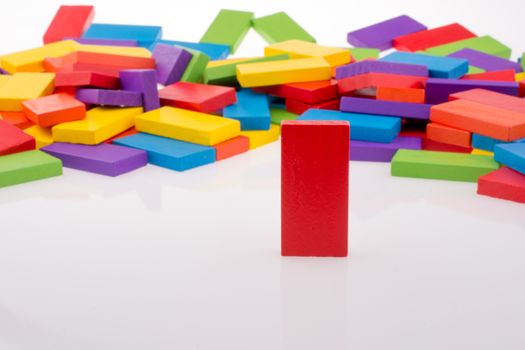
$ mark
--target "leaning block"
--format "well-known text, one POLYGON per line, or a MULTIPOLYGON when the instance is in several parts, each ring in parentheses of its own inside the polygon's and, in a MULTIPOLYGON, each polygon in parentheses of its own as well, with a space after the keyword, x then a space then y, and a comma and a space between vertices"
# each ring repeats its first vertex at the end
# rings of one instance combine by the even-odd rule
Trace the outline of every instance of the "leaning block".
POLYGON ((93 89, 78 89, 76 92, 76 98, 86 104, 109 106, 136 107, 142 106, 143 102, 143 98, 142 93, 133 91, 115 90, 93 89))
POLYGON ((351 56, 349 51, 345 49, 320 45, 310 42, 299 40, 286 40, 288 41, 279 42, 265 47, 265 56, 270 56, 282 54, 288 54, 291 59, 304 58, 311 58, 315 57, 324 59, 333 67, 349 63, 351 59, 351 56))
POLYGON ((45 58, 56 57, 60 57, 72 52, 76 49, 76 43, 71 40, 66 40, 45 45, 37 48, 26 50, 4 55, 0 57, 0 64, 8 73, 13 74, 20 72, 43 72, 44 70, 43 63, 45 58))
POLYGON ((445 79, 431 78, 427 80, 426 89, 426 103, 433 104, 439 104, 448 101, 450 95, 463 91, 475 89, 484 89, 496 92, 513 96, 518 96, 519 87, 517 83, 511 82, 484 81, 466 80, 459 80, 445 79))
POLYGON ((51 130, 51 128, 43 128, 37 125, 34 125, 24 130, 25 133, 31 136, 35 139, 36 145, 36 149, 39 149, 53 143, 54 142, 51 130))
POLYGON ((521 174, 525 174, 525 143, 508 143, 506 144, 499 144, 495 145, 494 150, 494 159, 498 162, 512 169, 521 173, 521 174))
POLYGON ((238 120, 241 126, 241 130, 268 130, 270 127, 270 115, 269 104, 267 96, 262 94, 258 94, 250 91, 239 91, 237 94, 237 102, 228 106, 223 109, 223 116, 227 118, 238 120))
POLYGON ((326 80, 328 81, 323 81, 299 83, 287 84, 282 85, 258 88, 254 89, 254 91, 268 94, 286 99, 290 99, 310 104, 315 104, 324 101, 336 99, 338 96, 337 88, 338 82, 334 80, 326 80))
POLYGON ((476 182, 480 176, 484 175, 499 168, 499 165, 490 157, 477 155, 457 153, 407 150, 399 150, 392 159, 391 166, 391 176, 435 179, 471 182, 476 182))
POLYGON ((436 28, 422 31, 397 37, 393 40, 393 45, 397 50, 404 51, 409 51, 413 52, 420 51, 433 47, 443 45, 462 40, 476 37, 476 35, 458 23, 453 23, 451 24, 436 28))
POLYGON ((218 14, 200 40, 203 43, 209 43, 220 44, 229 46, 231 54, 235 52, 247 33, 251 26, 251 21, 253 17, 253 13, 240 11, 228 10, 222 9, 218 14))
POLYGON ((288 15, 284 12, 280 12, 257 18, 252 20, 252 26, 257 33, 270 44, 281 42, 288 40, 295 39, 315 43, 316 41, 313 37, 288 15))
POLYGON ((0 120, 0 156, 35 149, 35 142, 34 138, 18 128, 6 122, 7 121, 0 120))
MULTIPOLYGON (((422 147, 422 139, 417 137, 403 136, 398 136, 389 143, 383 143, 363 141, 352 141, 350 144, 350 160, 360 161, 383 162, 390 162, 395 154, 400 149, 405 149, 420 150, 422 147)), ((352 126, 352 133, 353 131, 353 124, 352 126)))
POLYGON ((12 125, 15 126, 20 129, 25 129, 33 125, 33 123, 28 119, 27 118, 23 112, 0 112, 0 120, 3 120, 12 125))
POLYGON ((165 87, 159 91, 160 101, 162 105, 192 110, 205 113, 211 113, 219 111, 237 101, 235 89, 230 87, 226 87, 185 82, 179 82, 165 87))
POLYGON ((399 102, 374 100, 350 97, 341 97, 341 111, 358 113, 375 114, 400 117, 411 119, 428 120, 430 112, 430 105, 426 104, 399 102))
POLYGON ((512 69, 518 73, 522 71, 520 64, 503 58, 472 49, 466 48, 455 52, 451 53, 448 57, 467 59, 470 65, 482 69, 486 71, 495 71, 499 70, 512 69))
POLYGON ((516 97, 505 94, 498 93, 493 91, 481 89, 473 89, 452 94, 448 97, 450 101, 459 99, 464 100, 480 103, 516 112, 525 114, 525 100, 521 98, 516 97))
POLYGON ((420 65, 404 63, 390 62, 378 60, 366 60, 337 67, 336 68, 336 79, 340 80, 341 79, 369 73, 383 73, 395 75, 427 77, 428 75, 428 68, 424 65, 420 65))
POLYGON ((381 61, 410 64, 427 66, 430 77, 441 78, 456 79, 468 73, 469 61, 462 58, 443 57, 427 55, 428 54, 421 54, 405 52, 394 52, 380 59, 381 61))
POLYGON ((244 136, 238 136, 220 143, 213 146, 216 152, 216 159, 217 161, 229 158, 236 155, 249 151, 249 139, 244 136))
POLYGON ((428 139, 443 143, 454 145, 467 148, 471 146, 471 133, 467 131, 443 125, 436 123, 428 123, 427 126, 427 135, 426 135, 428 139))
POLYGON ((507 167, 504 167, 482 176, 478 180, 477 194, 521 203, 525 203, 525 175, 519 173, 507 167))
POLYGON ((272 124, 269 130, 261 130, 243 131, 239 134, 248 138, 249 140, 249 148, 250 150, 258 148, 262 146, 278 140, 280 135, 280 126, 272 124))
POLYGON ((0 187, 4 187, 33 181, 61 175, 62 173, 62 166, 61 161, 43 152, 37 150, 33 150, 0 157, 0 187))
POLYGON ((195 82, 199 83, 203 81, 204 72, 208 63, 209 63, 210 59, 207 55, 199 51, 190 49, 185 49, 192 54, 192 58, 186 68, 182 77, 181 76, 181 81, 186 82, 195 82))
POLYGON ((229 46, 220 44, 204 43, 199 43, 179 41, 167 40, 161 40, 157 43, 161 44, 174 45, 186 49, 196 50, 201 52, 207 56, 212 60, 220 60, 225 59, 229 56, 230 52, 229 46))
POLYGON ((62 5, 59 8, 52 21, 46 31, 43 38, 44 44, 48 44, 54 42, 66 39, 80 38, 91 23, 94 16, 94 6, 66 6, 62 5))
POLYGON ((0 111, 22 111, 22 102, 28 100, 51 94, 54 88, 54 73, 17 73, 9 77, 4 83, 0 85, 0 111))
POLYGON ((285 121, 283 125, 283 134, 281 154, 281 255, 288 256, 346 257, 348 253, 348 216, 349 126, 347 122, 329 121, 285 121))
POLYGON ((161 39, 162 33, 162 28, 158 26, 130 25, 112 24, 105 24, 93 23, 84 34, 81 38, 90 39, 112 39, 135 40, 137 41, 139 46, 144 47, 149 47, 152 43, 161 39))
POLYGON ((121 88, 124 90, 137 92, 142 94, 142 104, 145 112, 155 109, 160 108, 159 94, 157 88, 156 71, 152 69, 147 70, 125 70, 120 72, 120 78, 121 88))
POLYGON ((48 127, 65 122, 80 120, 86 117, 86 108, 85 104, 74 98, 64 93, 58 93, 22 102, 23 111, 29 120, 41 127, 48 127))
POLYGON ((424 51, 435 56, 446 56, 462 49, 468 48, 504 58, 509 59, 511 54, 511 49, 488 35, 487 36, 475 37, 429 48, 424 51))
POLYGON ((189 52, 179 47, 162 44, 158 44, 153 51, 153 57, 155 58, 156 62, 157 81, 161 84, 166 85, 174 83, 180 80, 183 76, 184 72, 192 58, 192 54, 189 52))

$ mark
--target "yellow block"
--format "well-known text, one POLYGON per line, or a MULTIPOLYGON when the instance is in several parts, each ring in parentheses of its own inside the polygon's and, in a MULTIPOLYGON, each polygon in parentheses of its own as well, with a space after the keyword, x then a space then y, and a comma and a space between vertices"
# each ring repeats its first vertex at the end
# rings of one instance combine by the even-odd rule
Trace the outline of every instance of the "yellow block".
POLYGON ((24 128, 24 132, 34 137, 36 142, 36 148, 39 149, 48 145, 54 142, 51 130, 50 128, 43 128, 36 125, 35 125, 25 129, 24 128))
POLYGON ((302 59, 296 59, 254 63, 240 64, 236 66, 237 79, 242 87, 251 87, 277 85, 289 83, 308 82, 312 81, 329 80, 331 77, 331 67, 323 58, 304 58, 302 59))
POLYGON ((22 107, 21 103, 26 100, 32 99, 51 94, 54 89, 54 73, 17 73, 8 78, 0 87, 0 111, 22 111, 22 107))
POLYGON ((515 76, 515 81, 517 82, 521 82, 519 81, 525 80, 525 72, 520 72, 522 73, 517 73, 515 76))
POLYGON ((242 131, 241 135, 249 138, 249 148, 254 149, 278 140, 280 135, 280 126, 272 124, 271 125, 269 130, 264 130, 242 131))
POLYGON ((240 122, 236 120, 193 111, 166 106, 155 110, 150 111, 141 115, 136 117, 136 129, 143 132, 188 142, 210 146, 230 139, 239 135, 240 131, 240 122))
POLYGON ((234 58, 219 60, 209 61, 207 65, 207 68, 215 67, 225 65, 251 60, 255 58, 255 57, 251 58, 234 58))
POLYGON ((288 54, 292 59, 297 58, 309 58, 314 57, 323 58, 333 67, 349 63, 351 60, 351 55, 349 50, 340 48, 324 46, 309 42, 298 40, 288 40, 270 45, 265 48, 265 56, 268 56, 280 54, 288 54))
POLYGON ((123 55, 127 56, 148 58, 152 56, 152 53, 148 50, 144 48, 140 47, 131 47, 117 46, 95 45, 89 45, 81 44, 74 42, 74 51, 79 51, 100 53, 109 54, 123 55))
POLYGON ((0 87, 10 79, 10 76, 8 75, 0 75, 0 87))
POLYGON ((52 133, 53 137, 56 142, 64 142, 95 145, 102 142, 128 129, 134 125, 135 117, 143 112, 142 107, 121 108, 115 107, 98 107, 88 111, 85 119, 77 121, 63 123, 52 127, 52 133))
POLYGON ((485 151, 487 150, 477 149, 473 149, 471 152, 471 154, 476 155, 480 155, 489 156, 493 157, 493 152, 485 151))

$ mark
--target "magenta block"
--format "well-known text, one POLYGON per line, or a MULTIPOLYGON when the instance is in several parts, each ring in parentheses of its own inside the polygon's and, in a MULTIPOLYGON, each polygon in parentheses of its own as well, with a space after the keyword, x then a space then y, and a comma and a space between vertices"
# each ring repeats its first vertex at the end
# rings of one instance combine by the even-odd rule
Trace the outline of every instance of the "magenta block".
POLYGON ((131 91, 142 93, 143 99, 143 104, 145 112, 155 109, 160 108, 160 103, 157 86, 156 71, 153 69, 146 69, 142 70, 139 69, 135 70, 126 70, 120 71, 120 81, 122 90, 131 91))
POLYGON ((336 68, 336 79, 340 79, 368 73, 383 73, 401 75, 428 77, 428 70, 427 66, 419 65, 372 60, 365 60, 341 66, 336 68))
POLYGON ((99 39, 79 38, 75 38, 71 40, 73 40, 81 44, 91 45, 114 46, 134 47, 138 46, 138 42, 136 40, 116 39, 99 39))
POLYGON ((78 89, 76 92, 76 98, 82 102, 89 104, 109 106, 136 107, 142 106, 142 93, 131 91, 115 90, 93 89, 78 89))
POLYGON ((517 62, 512 61, 496 56, 475 50, 466 48, 448 55, 448 57, 467 59, 470 65, 480 68, 486 71, 494 71, 512 69, 517 73, 522 71, 521 65, 517 62))
POLYGON ((405 149, 420 150, 422 147, 422 141, 419 137, 397 136, 391 143, 380 143, 352 140, 350 143, 350 160, 380 162, 390 162, 398 149, 405 149))
POLYGON ((403 102, 388 101, 351 97, 341 97, 340 111, 349 112, 371 114, 375 114, 387 116, 392 116, 411 119, 424 120, 429 120, 430 109, 431 105, 403 102))
POLYGON ((449 99, 449 95, 458 92, 479 88, 513 96, 519 96, 519 84, 514 82, 482 81, 484 80, 457 80, 449 79, 431 78, 427 80, 426 87, 426 103, 431 104, 437 104, 447 102, 449 99))
POLYGON ((157 44, 153 51, 153 56, 156 61, 157 81, 161 84, 168 85, 179 81, 183 74, 192 57, 192 54, 182 48, 170 45, 162 44, 157 44))

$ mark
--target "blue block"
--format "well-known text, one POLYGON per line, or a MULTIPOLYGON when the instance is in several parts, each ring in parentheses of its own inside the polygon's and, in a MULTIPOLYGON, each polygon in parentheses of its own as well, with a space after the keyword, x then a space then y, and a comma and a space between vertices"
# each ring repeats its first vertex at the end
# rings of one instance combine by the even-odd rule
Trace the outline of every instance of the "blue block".
POLYGON ((472 136, 472 147, 478 149, 480 149, 492 152, 495 146, 495 145, 499 144, 516 143, 525 143, 525 138, 517 140, 511 142, 507 142, 499 140, 489 137, 473 133, 472 136))
POLYGON ((431 55, 405 52, 394 52, 380 59, 380 61, 422 65, 427 66, 430 77, 456 79, 461 77, 467 73, 469 68, 468 60, 456 58, 432 56, 431 55))
POLYGON ((372 142, 389 143, 398 136, 401 128, 401 119, 396 117, 344 112, 318 109, 310 109, 297 118, 297 120, 327 120, 348 121, 350 125, 350 136, 351 140, 368 141, 372 142))
POLYGON ((509 143, 507 144, 499 144, 494 147, 494 159, 498 162, 507 166, 512 169, 517 171, 525 175, 525 143, 509 143))
POLYGON ((148 162, 155 165, 178 171, 183 171, 207 164, 212 163, 216 160, 216 153, 215 148, 181 141, 144 133, 139 133, 114 140, 113 143, 119 145, 138 149, 146 151, 148 155, 148 162))
POLYGON ((81 38, 94 39, 108 39, 131 40, 135 40, 138 42, 138 46, 149 48, 153 42, 160 40, 162 33, 162 27, 158 26, 129 25, 111 24, 105 24, 93 23, 84 34, 81 38))
POLYGON ((166 40, 161 40, 155 43, 151 49, 152 50, 157 43, 160 43, 170 45, 176 45, 185 48, 193 49, 201 52, 210 57, 211 60, 218 60, 225 59, 229 56, 230 52, 229 46, 225 45, 208 43, 198 43, 178 41, 166 40))
POLYGON ((239 120, 241 125, 241 130, 268 130, 270 127, 271 116, 270 115, 269 102, 266 95, 255 93, 249 90, 244 90, 237 92, 237 102, 224 108, 223 111, 223 117, 239 120))

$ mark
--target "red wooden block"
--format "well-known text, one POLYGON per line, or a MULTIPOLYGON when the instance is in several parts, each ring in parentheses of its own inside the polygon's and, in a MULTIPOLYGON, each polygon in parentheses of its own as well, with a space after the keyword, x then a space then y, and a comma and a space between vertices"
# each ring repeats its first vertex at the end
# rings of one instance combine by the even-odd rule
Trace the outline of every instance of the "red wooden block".
POLYGON ((124 131, 105 141, 103 142, 110 144, 108 143, 112 143, 113 140, 127 136, 133 135, 138 133, 138 132, 135 128, 135 126, 124 131))
POLYGON ((268 94, 287 99, 292 99, 310 104, 314 104, 320 102, 337 98, 338 95, 337 90, 337 80, 329 80, 327 81, 323 81, 287 84, 275 86, 258 88, 253 89, 254 91, 268 94))
POLYGON ((249 138, 244 136, 239 136, 212 146, 216 149, 216 159, 217 161, 225 159, 248 151, 249 149, 249 138))
POLYGON ((340 95, 348 94, 361 89, 383 87, 408 88, 423 88, 428 77, 398 75, 385 73, 366 73, 364 74, 358 75, 338 80, 338 91, 340 95))
POLYGON ((126 69, 126 68, 115 67, 98 65, 90 64, 76 63, 70 66, 67 66, 67 71, 79 72, 83 72, 87 71, 89 72, 101 74, 117 78, 120 76, 120 71, 126 69))
POLYGON ((348 253, 348 216, 349 126, 347 122, 335 121, 282 121, 281 170, 281 255, 286 256, 296 256, 345 257, 348 253))
POLYGON ((477 193, 479 194, 501 199, 513 201, 521 203, 525 203, 525 175, 519 173, 507 167, 503 167, 499 169, 482 176, 478 180, 478 184, 477 193))
POLYGON ((512 69, 507 69, 509 70, 504 70, 487 72, 472 74, 468 74, 459 79, 466 80, 477 80, 494 81, 511 82, 515 82, 515 76, 516 72, 512 69))
POLYGON ((525 80, 519 82, 519 94, 521 97, 525 97, 525 80))
POLYGON ((66 94, 72 97, 76 97, 76 93, 77 87, 71 86, 63 86, 61 87, 56 87, 54 91, 54 93, 57 93, 66 94))
POLYGON ((20 129, 24 129, 29 127, 33 125, 33 123, 28 119, 27 118, 23 112, 0 112, 0 120, 3 120, 12 125, 15 126, 20 129))
POLYGON ((449 95, 449 100, 466 100, 483 104, 507 110, 525 114, 525 100, 521 98, 504 94, 482 89, 474 89, 460 92, 449 95))
POLYGON ((471 148, 471 133, 467 131, 446 126, 436 123, 429 123, 427 126, 427 139, 435 141, 446 144, 467 148, 471 148))
POLYGON ((22 102, 22 107, 25 114, 30 120, 41 127, 49 127, 66 122, 84 119, 86 115, 86 108, 85 104, 66 94, 53 94, 50 95, 22 102))
POLYGON ((236 102, 235 88, 186 82, 178 82, 167 86, 160 90, 159 94, 161 105, 187 109, 207 113, 218 111, 227 106, 236 102))
POLYGON ((296 114, 301 114, 310 109, 320 109, 335 110, 339 110, 340 103, 340 99, 330 100, 315 104, 310 104, 290 99, 285 100, 285 106, 287 111, 296 114))
POLYGON ((397 50, 404 51, 409 51, 413 52, 428 49, 428 48, 466 39, 476 37, 476 35, 458 23, 454 23, 448 25, 428 30, 426 30, 398 37, 393 40, 393 45, 397 50))
POLYGON ((55 86, 58 87, 70 86, 95 87, 110 89, 117 89, 119 86, 119 79, 116 77, 111 75, 87 71, 74 71, 72 72, 60 72, 56 73, 55 80, 55 86))
POLYGON ((390 87, 381 86, 376 88, 376 99, 380 100, 391 101, 403 102, 416 103, 425 103, 425 90, 423 89, 408 88, 390 87))
POLYGON ((43 65, 45 70, 52 72, 60 71, 60 68, 76 64, 87 65, 93 65, 106 67, 120 70, 127 69, 155 69, 155 60, 150 57, 137 57, 121 55, 92 52, 80 51, 76 51, 64 56, 52 58, 46 58, 43 65))
POLYGON ((472 152, 472 148, 467 148, 448 144, 435 141, 425 138, 422 141, 422 149, 432 151, 449 152, 462 153, 466 153, 470 154, 472 152))
POLYGON ((0 156, 9 154, 31 150, 35 149, 35 139, 18 128, 10 124, 3 120, 0 120, 0 156))
POLYGON ((43 40, 45 44, 63 40, 69 38, 80 38, 84 32, 90 25, 94 16, 94 6, 66 6, 62 5, 58 10, 45 33, 43 40))

